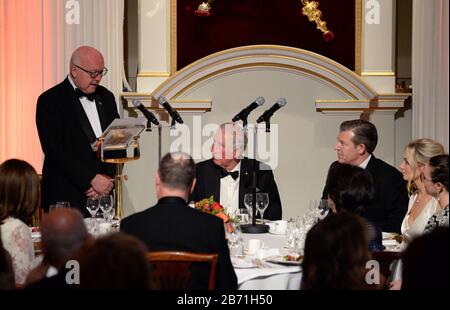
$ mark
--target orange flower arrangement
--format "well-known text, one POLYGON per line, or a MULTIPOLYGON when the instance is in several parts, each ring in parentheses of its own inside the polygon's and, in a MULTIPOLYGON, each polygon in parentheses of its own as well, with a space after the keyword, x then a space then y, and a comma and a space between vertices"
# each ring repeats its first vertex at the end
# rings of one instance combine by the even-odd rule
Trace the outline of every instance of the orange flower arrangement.
POLYGON ((222 219, 228 232, 232 232, 233 231, 233 227, 231 224, 233 221, 231 217, 227 214, 223 207, 220 203, 214 201, 214 196, 211 196, 208 198, 203 199, 198 202, 195 203, 195 209, 199 210, 206 213, 214 215, 222 219))

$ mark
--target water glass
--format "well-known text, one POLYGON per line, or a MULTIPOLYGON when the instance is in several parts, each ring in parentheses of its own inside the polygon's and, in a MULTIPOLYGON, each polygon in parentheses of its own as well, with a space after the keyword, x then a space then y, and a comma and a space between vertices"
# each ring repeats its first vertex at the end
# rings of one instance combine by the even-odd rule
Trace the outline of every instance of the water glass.
POLYGON ((249 216, 248 212, 246 208, 239 208, 239 221, 242 225, 243 224, 249 223, 249 216))
POLYGON ((252 207, 253 201, 253 197, 252 193, 246 193, 244 196, 244 204, 247 210, 249 217, 249 222, 252 222, 253 216, 253 211, 252 207))
POLYGON ((244 254, 244 243, 240 227, 239 225, 233 225, 233 229, 234 228, 232 232, 227 234, 228 244, 231 256, 237 256, 235 257, 243 256, 244 254))

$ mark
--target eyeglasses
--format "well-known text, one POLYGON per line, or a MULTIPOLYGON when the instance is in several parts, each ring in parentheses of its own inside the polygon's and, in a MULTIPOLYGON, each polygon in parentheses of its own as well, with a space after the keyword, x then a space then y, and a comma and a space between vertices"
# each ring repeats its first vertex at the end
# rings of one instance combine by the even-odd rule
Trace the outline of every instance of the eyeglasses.
POLYGON ((425 176, 423 172, 420 174, 420 180, 423 184, 425 181, 433 181, 430 179, 425 178, 425 176))
POLYGON ((98 75, 105 76, 107 74, 108 70, 107 68, 103 68, 103 70, 101 71, 89 71, 77 65, 73 64, 74 66, 83 71, 89 74, 92 79, 96 78, 98 75))

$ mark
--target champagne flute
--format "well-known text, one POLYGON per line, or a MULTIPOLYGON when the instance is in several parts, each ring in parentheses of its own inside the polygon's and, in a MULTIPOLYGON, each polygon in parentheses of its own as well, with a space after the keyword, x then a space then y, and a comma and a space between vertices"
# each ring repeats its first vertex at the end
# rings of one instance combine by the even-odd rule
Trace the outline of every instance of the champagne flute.
POLYGON ((263 225, 264 223, 264 213, 267 208, 269 204, 269 197, 268 193, 257 193, 256 196, 256 205, 259 211, 261 216, 261 221, 263 225))
POLYGON ((105 219, 108 223, 110 220, 110 212, 113 207, 113 199, 111 195, 104 195, 99 198, 99 205, 105 217, 105 219))
POLYGON ((95 219, 94 218, 98 211, 99 207, 99 200, 95 198, 88 198, 86 203, 86 207, 91 216, 91 222, 94 222, 95 219))

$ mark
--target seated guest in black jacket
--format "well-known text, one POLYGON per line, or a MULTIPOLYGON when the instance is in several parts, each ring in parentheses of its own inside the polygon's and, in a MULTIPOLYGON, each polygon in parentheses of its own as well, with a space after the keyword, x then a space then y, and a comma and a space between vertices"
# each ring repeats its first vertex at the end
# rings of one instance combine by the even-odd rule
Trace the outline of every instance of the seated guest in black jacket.
MULTIPOLYGON (((372 177, 375 194, 374 203, 368 206, 366 212, 366 217, 383 231, 400 233, 401 224, 406 214, 409 200, 406 188, 406 184, 403 179, 402 174, 396 169, 373 155, 378 139, 377 128, 371 123, 364 120, 357 119, 343 122, 340 126, 340 130, 335 148, 338 158, 337 162, 358 166, 368 171, 372 177)), ((322 197, 326 199, 328 195, 328 189, 325 187, 322 197)))
POLYGON ((328 204, 333 213, 337 213, 343 210, 363 217, 368 231, 369 250, 374 251, 379 251, 384 249, 382 242, 382 235, 380 230, 367 219, 366 211, 366 207, 373 203, 375 192, 370 174, 365 170, 361 168, 347 164, 341 164, 336 162, 331 165, 328 173, 326 185, 328 192, 328 204))
POLYGON ((243 157, 247 143, 247 136, 240 126, 232 123, 226 123, 221 125, 219 129, 215 134, 213 144, 211 149, 212 153, 212 159, 198 163, 196 169, 196 185, 193 191, 190 199, 196 202, 214 195, 214 200, 219 202, 230 215, 236 214, 239 208, 244 208, 244 195, 251 192, 253 164, 257 166, 257 188, 259 192, 268 193, 269 197, 269 205, 264 214, 264 218, 271 220, 280 220, 282 217, 282 208, 279 194, 272 170, 269 166, 263 164, 256 160, 243 157))
MULTIPOLYGON (((120 226, 121 231, 136 237, 145 243, 150 251, 184 251, 200 253, 215 253, 219 254, 216 282, 216 289, 237 289, 237 278, 232 265, 229 251, 225 236, 224 224, 222 220, 214 216, 189 207, 187 201, 189 195, 195 185, 195 163, 189 155, 182 153, 168 153, 162 159, 156 177, 156 191, 159 203, 152 207, 123 219, 120 226)), ((208 278, 206 269, 196 270, 191 278, 190 289, 206 289, 208 278)))

